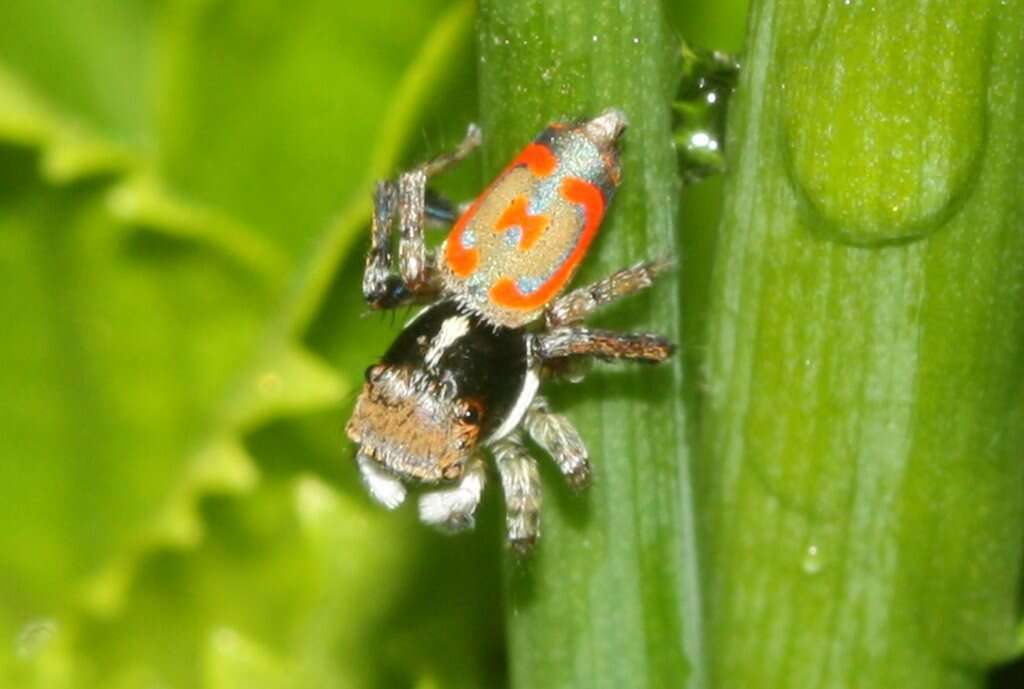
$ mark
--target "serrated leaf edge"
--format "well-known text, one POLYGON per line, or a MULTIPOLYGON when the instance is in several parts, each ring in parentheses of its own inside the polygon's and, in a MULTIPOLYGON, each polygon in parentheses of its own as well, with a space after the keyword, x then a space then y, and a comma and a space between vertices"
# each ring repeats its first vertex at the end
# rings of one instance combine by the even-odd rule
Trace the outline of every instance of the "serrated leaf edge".
MULTIPOLYGON (((368 223, 371 211, 370 192, 373 180, 396 165, 415 128, 417 114, 430 95, 430 87, 440 79, 472 24, 474 4, 464 0, 440 17, 407 70, 382 122, 380 136, 372 156, 368 177, 334 223, 330 224, 301 270, 278 318, 272 319, 263 354, 228 396, 220 424, 187 462, 187 475, 170 495, 159 519, 83 585, 79 600, 84 612, 109 619, 121 610, 141 560, 157 549, 191 550, 201 543, 204 531, 195 508, 206 494, 244 495, 252 491, 259 481, 258 467, 244 446, 244 436, 272 419, 301 415, 338 404, 349 385, 311 350, 299 343, 326 297, 332 281, 362 227, 368 223), (287 389, 284 373, 307 380, 301 393, 287 389)), ((182 208, 171 199, 159 196, 171 208, 182 208)), ((190 223, 178 221, 176 233, 190 223)), ((4 128, 0 112, 0 140, 4 128)))
POLYGON ((194 241, 217 251, 276 286, 282 283, 288 263, 282 251, 243 224, 203 205, 175 196, 154 171, 155 164, 125 146, 105 139, 71 118, 64 116, 20 80, 7 66, 0 62, 0 144, 36 148, 39 152, 39 171, 42 179, 53 186, 64 187, 96 177, 111 177, 107 193, 107 205, 115 220, 127 227, 159 233, 180 240, 194 241))

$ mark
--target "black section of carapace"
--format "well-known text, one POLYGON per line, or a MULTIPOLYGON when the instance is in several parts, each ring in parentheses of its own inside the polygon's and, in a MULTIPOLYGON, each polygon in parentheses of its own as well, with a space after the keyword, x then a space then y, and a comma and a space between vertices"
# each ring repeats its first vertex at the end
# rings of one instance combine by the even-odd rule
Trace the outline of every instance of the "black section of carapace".
POLYGON ((525 330, 498 327, 482 322, 478 316, 463 312, 455 302, 446 300, 429 307, 401 332, 382 358, 383 364, 428 370, 425 358, 432 342, 446 320, 463 314, 470 322, 469 330, 445 349, 431 373, 433 377, 454 382, 458 397, 479 400, 483 410, 481 437, 485 438, 502 423, 513 407, 523 386, 527 371, 527 347, 525 330))

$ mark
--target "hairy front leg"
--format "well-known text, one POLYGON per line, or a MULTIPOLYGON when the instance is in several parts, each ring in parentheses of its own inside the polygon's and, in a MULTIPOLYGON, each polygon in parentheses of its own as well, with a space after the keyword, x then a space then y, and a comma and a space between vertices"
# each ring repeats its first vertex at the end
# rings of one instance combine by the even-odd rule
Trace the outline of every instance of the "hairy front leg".
POLYGON ((399 176, 397 182, 383 181, 377 184, 374 195, 374 210, 371 225, 371 246, 366 261, 363 284, 364 298, 373 309, 390 308, 406 303, 416 297, 429 296, 437 291, 431 256, 427 250, 423 232, 428 221, 448 213, 426 190, 429 178, 446 170, 466 158, 480 143, 480 129, 471 124, 463 141, 452 151, 441 155, 399 176), (399 227, 398 274, 394 273, 391 238, 397 214, 399 227))
POLYGON ((513 434, 495 443, 492 447, 505 496, 507 539, 511 548, 521 554, 528 552, 534 545, 540 533, 539 517, 542 497, 539 473, 536 461, 531 457, 518 434, 513 434))
POLYGON ((587 450, 581 437, 569 420, 564 416, 551 411, 546 399, 538 396, 532 402, 524 418, 524 425, 531 438, 553 458, 557 466, 572 488, 579 490, 587 486, 590 481, 591 471, 587 450))
POLYGON ((365 264, 362 288, 364 298, 372 308, 385 308, 402 302, 408 294, 400 278, 392 273, 391 230, 397 210, 398 193, 395 183, 391 181, 380 181, 375 187, 373 201, 374 208, 371 223, 371 243, 365 264))
POLYGON ((470 125, 463 140, 454 150, 440 155, 413 170, 401 175, 398 182, 400 227, 399 262, 400 273, 408 289, 414 293, 429 293, 435 291, 432 261, 428 254, 424 237, 424 229, 426 224, 427 182, 429 178, 445 171, 465 159, 481 142, 480 129, 475 125, 470 125))

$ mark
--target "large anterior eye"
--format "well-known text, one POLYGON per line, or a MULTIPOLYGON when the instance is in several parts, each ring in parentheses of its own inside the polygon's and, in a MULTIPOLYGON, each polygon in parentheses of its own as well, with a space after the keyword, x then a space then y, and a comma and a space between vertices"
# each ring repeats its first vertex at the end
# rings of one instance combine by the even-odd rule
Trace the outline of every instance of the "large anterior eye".
POLYGON ((464 408, 460 417, 460 421, 467 424, 475 425, 479 424, 483 412, 483 408, 480 402, 476 400, 466 400, 464 408))

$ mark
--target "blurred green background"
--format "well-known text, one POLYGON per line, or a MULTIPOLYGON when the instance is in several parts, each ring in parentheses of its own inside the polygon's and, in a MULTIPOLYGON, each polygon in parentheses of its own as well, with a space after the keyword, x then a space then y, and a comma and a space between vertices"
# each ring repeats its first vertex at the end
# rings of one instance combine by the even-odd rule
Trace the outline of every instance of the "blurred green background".
MULTIPOLYGON (((371 181, 452 144, 478 115, 473 3, 442 0, 379 0, 368 4, 327 0, 4 0, 0 13, 0 441, 0 687, 208 688, 503 686, 507 682, 502 599, 502 524, 496 490, 489 491, 475 532, 447 539, 416 524, 412 508, 390 514, 370 503, 358 482, 342 427, 364 368, 386 345, 405 316, 368 315, 359 294, 371 181)), ((684 192, 687 287, 684 298, 685 355, 692 374, 697 368, 721 184, 713 179, 684 192)), ((742 45, 746 1, 666 3, 675 31, 700 45, 736 50, 742 45)), ((442 189, 456 198, 470 198, 483 181, 476 159, 442 180, 442 189)))
MULTIPOLYGON (((391 319, 366 314, 358 292, 370 180, 455 140, 477 111, 471 6, 436 0, 374 2, 13 0, 0 4, 0 310, 5 324, 0 343, 0 685, 7 687, 253 687, 478 686, 504 682, 499 566, 501 546, 493 499, 481 529, 460 539, 444 539, 415 524, 412 509, 391 515, 369 503, 357 481, 343 428, 355 380, 397 329, 391 319)), ((453 193, 466 196, 480 183, 478 162, 448 180, 453 193)))

